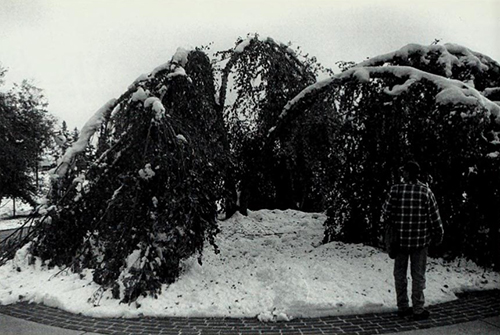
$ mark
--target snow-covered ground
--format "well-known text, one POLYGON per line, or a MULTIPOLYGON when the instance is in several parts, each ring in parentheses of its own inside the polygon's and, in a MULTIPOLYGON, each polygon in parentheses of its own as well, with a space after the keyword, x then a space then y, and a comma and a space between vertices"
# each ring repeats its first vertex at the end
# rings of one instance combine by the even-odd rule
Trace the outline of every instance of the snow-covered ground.
MULTIPOLYGON (((34 211, 34 209, 30 204, 26 203, 20 199, 15 199, 15 212, 16 218, 12 219, 14 215, 14 204, 12 198, 5 198, 0 201, 0 231, 14 229, 19 227, 25 223, 26 217, 34 211)), ((50 176, 48 171, 42 171, 39 176, 39 180, 41 187, 40 193, 38 195, 35 199, 39 204, 45 201, 45 196, 48 192, 50 183, 50 176)))
MULTIPOLYGON (((12 217, 13 213, 14 204, 12 199, 8 198, 0 202, 0 219, 5 219, 9 217, 12 217)), ((15 202, 16 211, 16 215, 28 215, 33 209, 30 205, 18 199, 15 202)), ((0 224, 1 226, 1 221, 0 224)))
MULTIPOLYGON (((25 224, 27 217, 21 217, 11 218, 13 215, 13 206, 12 199, 4 199, 0 204, 0 231, 14 229, 18 228, 25 224)), ((16 216, 25 216, 30 214, 34 210, 31 206, 19 200, 16 200, 16 216)))
MULTIPOLYGON (((13 215, 13 206, 12 199, 4 199, 0 204, 0 231, 4 230, 8 230, 18 228, 24 224, 26 220, 26 217, 21 217, 10 219, 13 215)), ((16 216, 23 216, 28 215, 32 212, 33 208, 28 204, 24 203, 20 200, 16 200, 16 216)))
MULTIPOLYGON (((56 276, 59 269, 47 269, 37 260, 34 265, 28 265, 28 256, 25 248, 19 251, 15 259, 0 268, 0 304, 10 304, 19 301, 28 301, 42 303, 76 313, 98 317, 177 316, 214 316, 257 317, 262 320, 282 320, 302 316, 306 317, 396 310, 392 271, 392 262, 386 254, 374 248, 361 245, 352 245, 336 242, 322 245, 324 214, 305 213, 297 211, 262 210, 249 213, 248 218, 237 214, 229 220, 220 223, 222 231, 216 240, 221 252, 216 255, 211 247, 206 248, 203 258, 203 266, 199 265, 194 257, 184 261, 182 274, 177 282, 163 289, 163 293, 156 299, 149 297, 140 299, 131 305, 123 304, 110 298, 110 292, 101 292, 98 285, 92 282, 91 270, 84 271, 82 275, 65 272, 56 276)), ((429 259, 428 266, 426 298, 429 305, 456 299, 454 292, 461 291, 500 288, 500 274, 483 269, 465 260, 446 262, 441 259, 429 259)))
POLYGON ((19 228, 25 224, 26 220, 26 218, 15 218, 17 219, 1 220, 0 221, 0 231, 15 229, 19 228))

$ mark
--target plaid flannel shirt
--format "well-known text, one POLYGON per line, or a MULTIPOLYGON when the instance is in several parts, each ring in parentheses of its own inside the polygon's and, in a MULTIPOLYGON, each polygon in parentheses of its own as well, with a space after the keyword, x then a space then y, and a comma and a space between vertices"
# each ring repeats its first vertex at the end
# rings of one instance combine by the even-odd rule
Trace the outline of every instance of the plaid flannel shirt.
POLYGON ((399 247, 403 250, 410 250, 428 246, 432 238, 434 242, 439 244, 442 240, 444 231, 435 197, 429 187, 420 182, 415 183, 397 184, 392 186, 387 199, 383 205, 382 212, 382 220, 388 224, 394 224, 398 233, 399 243, 399 247))

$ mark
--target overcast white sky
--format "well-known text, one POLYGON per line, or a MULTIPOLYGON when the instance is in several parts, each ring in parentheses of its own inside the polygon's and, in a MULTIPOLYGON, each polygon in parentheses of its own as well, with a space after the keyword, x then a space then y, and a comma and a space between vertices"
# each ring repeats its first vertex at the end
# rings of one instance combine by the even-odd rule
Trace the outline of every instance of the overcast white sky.
POLYGON ((8 69, 6 87, 23 79, 32 79, 38 87, 44 89, 49 102, 49 110, 61 120, 66 120, 69 126, 81 128, 91 115, 109 99, 118 97, 140 74, 149 72, 155 67, 168 61, 178 47, 196 47, 214 42, 212 51, 231 48, 238 37, 257 32, 262 36, 268 36, 285 43, 289 41, 315 56, 325 66, 335 69, 335 62, 342 60, 362 61, 366 58, 396 50, 409 43, 430 44, 437 38, 443 43, 454 43, 462 45, 500 61, 500 0, 434 0, 430 1, 384 0, 257 0, 253 1, 233 0, 166 0, 162 1, 144 0, 0 0, 0 64, 8 69))

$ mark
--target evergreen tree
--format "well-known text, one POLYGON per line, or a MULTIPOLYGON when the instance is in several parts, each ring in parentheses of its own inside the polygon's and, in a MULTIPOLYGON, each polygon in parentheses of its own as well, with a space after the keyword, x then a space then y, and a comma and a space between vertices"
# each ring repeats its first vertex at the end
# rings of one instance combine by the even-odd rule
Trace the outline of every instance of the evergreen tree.
MULTIPOLYGON (((42 152, 50 140, 51 135, 52 119, 46 109, 47 104, 40 89, 35 87, 27 81, 23 81, 21 85, 15 85, 7 94, 0 94, 0 130, 0 148, 3 158, 0 164, 1 173, 0 199, 4 197, 19 198, 33 205, 36 203, 34 199, 38 186, 38 165, 42 152), (34 173, 35 178, 31 177, 34 173)), ((0 71, 4 75, 6 70, 0 71)))
POLYGON ((45 149, 49 147, 52 141, 54 118, 48 113, 47 109, 48 103, 43 94, 43 90, 35 86, 29 80, 23 80, 20 85, 14 84, 13 88, 7 93, 6 98, 8 106, 16 112, 23 125, 21 131, 25 132, 28 136, 23 142, 23 149, 30 153, 24 157, 28 160, 29 168, 34 172, 36 189, 38 189, 39 179, 39 163, 45 149))
POLYGON ((31 153, 23 143, 28 142, 27 134, 23 132, 24 125, 17 113, 8 106, 4 95, 0 93, 0 155, 2 159, 0 162, 0 200, 7 197, 12 198, 19 198, 28 203, 35 204, 34 198, 36 191, 33 180, 30 174, 30 167, 29 162, 31 153))

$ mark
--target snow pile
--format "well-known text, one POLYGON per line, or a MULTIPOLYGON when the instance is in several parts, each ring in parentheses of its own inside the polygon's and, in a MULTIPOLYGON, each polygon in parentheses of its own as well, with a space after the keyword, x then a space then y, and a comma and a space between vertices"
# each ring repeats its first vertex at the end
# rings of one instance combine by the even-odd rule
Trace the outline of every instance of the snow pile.
POLYGON ((499 156, 500 158, 500 152, 496 151, 494 152, 489 153, 488 152, 487 157, 494 159, 498 158, 499 156))
POLYGON ((361 83, 365 82, 369 82, 370 78, 370 75, 368 71, 364 68, 356 68, 356 69, 353 74, 353 77, 357 79, 357 81, 361 83))
MULTIPOLYGON (((45 304, 75 313, 98 317, 179 316, 212 316, 257 317, 263 321, 276 320, 285 320, 301 316, 309 317, 342 314, 396 310, 392 273, 392 262, 387 255, 374 248, 361 245, 350 245, 337 242, 321 245, 325 215, 295 211, 262 210, 255 212, 250 212, 248 218, 237 214, 229 220, 220 223, 221 232, 216 240, 221 252, 217 255, 210 247, 205 250, 202 267, 194 256, 183 263, 183 272, 178 281, 168 287, 164 285, 162 294, 156 299, 149 297, 139 299, 131 305, 122 304, 111 298, 111 293, 100 289, 92 280, 92 271, 84 270, 81 275, 65 271, 56 276, 60 269, 48 269, 37 261, 30 265, 26 247, 19 251, 15 259, 0 268, 0 304, 10 304, 19 301, 28 301, 45 304)), ((439 259, 429 259, 426 295, 427 303, 434 304, 455 299, 454 292, 470 289, 500 289, 500 274, 482 269, 470 262, 459 260, 449 263, 439 259)), ((135 255, 130 255, 128 263, 130 268, 139 260, 135 255)))

